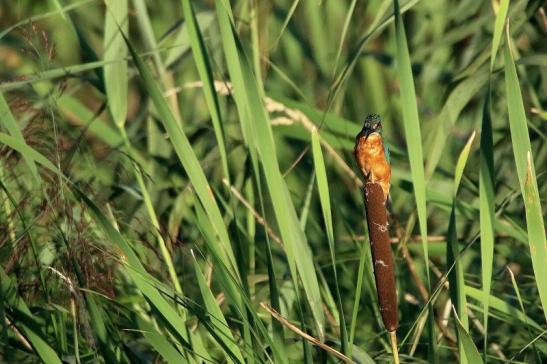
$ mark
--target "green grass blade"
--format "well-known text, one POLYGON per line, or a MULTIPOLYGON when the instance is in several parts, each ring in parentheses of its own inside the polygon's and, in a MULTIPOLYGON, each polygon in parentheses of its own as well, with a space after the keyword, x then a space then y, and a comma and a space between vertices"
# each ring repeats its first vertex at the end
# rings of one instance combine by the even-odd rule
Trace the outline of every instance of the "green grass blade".
POLYGON ((182 0, 183 11, 186 21, 186 27, 190 40, 194 61, 200 78, 203 83, 203 90, 205 98, 213 124, 215 135, 217 142, 223 168, 224 174, 230 183, 230 178, 223 126, 220 109, 209 59, 206 50, 202 35, 192 6, 190 0, 182 0))
POLYGON ((1 39, 12 31, 26 24, 32 23, 42 19, 46 19, 50 17, 60 15, 58 14, 64 15, 68 12, 93 2, 96 0, 82 0, 80 1, 74 2, 56 10, 47 12, 27 18, 23 19, 12 25, 3 30, 0 34, 0 39, 1 39))
MULTIPOLYGON (((491 289, 492 274, 494 257, 494 250, 495 232, 494 228, 495 214, 495 200, 493 135, 490 106, 491 92, 489 84, 485 98, 483 109, 480 144, 479 197, 480 210, 479 208, 480 232, 481 254, 481 267, 482 289, 486 298, 482 303, 483 307, 483 322, 485 329, 484 347, 483 351, 486 353, 488 338, 488 327, 489 297, 491 289)), ((483 360, 487 360, 485 355, 483 360)))
POLYGON ((285 248, 293 280, 299 275, 306 294, 307 300, 320 338, 324 337, 324 314, 322 308, 320 292, 312 256, 307 240, 300 226, 299 221, 286 184, 280 172, 270 123, 260 96, 261 94, 252 73, 252 69, 244 53, 237 43, 233 29, 231 9, 229 3, 223 0, 216 0, 217 14, 223 40, 224 51, 231 79, 234 89, 234 95, 242 126, 243 133, 249 148, 258 151, 264 172, 269 193, 272 200, 274 212, 285 248))
POLYGON ((546 319, 547 319, 547 283, 544 278, 547 277, 547 244, 546 235, 540 199, 531 152, 528 153, 527 173, 525 183, 524 198, 525 204, 526 218, 531 257, 540 297, 546 319))
POLYGON ((80 101, 76 98, 68 95, 63 95, 57 102, 60 111, 70 120, 85 128, 90 133, 101 140, 105 144, 113 148, 117 148, 123 145, 124 141, 119 131, 112 127, 102 120, 90 110, 80 101))
POLYGON ((462 342, 462 350, 460 351, 460 355, 466 354, 465 355, 469 363, 478 364, 482 364, 483 362, 481 357, 473 341, 462 323, 459 319, 455 310, 454 313, 458 335, 462 342))
POLYGON ((159 73, 162 74, 165 70, 160 54, 148 11, 147 9, 145 0, 132 0, 135 7, 135 11, 144 42, 149 50, 151 50, 153 53, 154 62, 159 73))
MULTIPOLYGON (((426 269, 427 285, 428 290, 431 291, 430 275, 428 265, 429 257, 427 237, 428 235, 427 220, 426 197, 426 186, 420 122, 418 112, 416 94, 407 40, 398 0, 394 0, 397 74, 400 83, 402 112, 405 138, 407 145, 413 186, 413 190, 415 198, 424 257, 426 269)), ((431 305, 428 305, 429 309, 428 325, 430 352, 429 357, 431 361, 436 362, 436 340, 434 331, 433 316, 433 309, 431 305)))
POLYGON ((172 344, 168 341, 166 337, 155 330, 153 326, 141 319, 138 319, 139 328, 143 331, 143 335, 148 342, 162 357, 168 364, 174 364, 183 363, 187 361, 184 356, 179 353, 172 344))
POLYGON ((17 293, 17 284, 5 273, 4 269, 0 267, 0 296, 2 304, 24 316, 25 320, 17 321, 13 320, 12 324, 20 331, 32 346, 41 360, 47 364, 61 364, 61 361, 53 348, 47 343, 42 334, 34 330, 41 325, 36 324, 33 315, 21 297, 17 293))
POLYGON ((106 0, 104 46, 105 50, 104 55, 104 62, 116 62, 104 66, 104 76, 106 92, 108 99, 108 104, 115 124, 121 127, 125 124, 127 113, 128 83, 128 70, 126 58, 127 56, 127 47, 121 33, 128 34, 128 7, 127 0, 106 0))
POLYGON ((318 190, 322 211, 330 253, 332 267, 334 275, 335 296, 337 309, 339 313, 339 322, 341 335, 342 353, 345 354, 348 349, 348 340, 347 331, 338 281, 337 266, 335 252, 335 242, 330 201, 329 187, 325 165, 318 132, 315 128, 312 132, 312 150, 318 190))
MULTIPOLYGON (((516 325, 526 325, 532 328, 538 332, 541 332, 545 329, 530 317, 520 311, 520 310, 506 302, 506 301, 493 295, 489 295, 488 299, 490 303, 491 308, 496 311, 503 314, 508 318, 515 322, 516 325)), ((470 286, 466 286, 465 289, 467 296, 479 302, 483 302, 486 298, 482 290, 470 286)))
POLYGON ((358 321, 357 319, 360 305, 360 301, 362 293, 363 282, 365 265, 366 257, 367 259, 366 250, 364 244, 367 244, 368 242, 363 243, 360 247, 360 254, 356 286, 354 295, 354 299, 352 313, 352 318, 350 327, 348 356, 352 357, 354 339, 358 321))
MULTIPOLYGON (((458 319, 457 325, 462 325, 467 331, 469 325, 468 321, 467 306, 465 291, 465 285, 463 267, 459 259, 461 258, 459 245, 457 236, 456 219, 456 204, 457 194, 463 173, 475 136, 474 131, 458 157, 455 169, 454 184, 454 194, 447 236, 447 259, 446 259, 448 270, 453 266, 455 267, 449 272, 449 287, 452 303, 458 315, 461 319, 461 323, 458 319)), ((458 345, 460 353, 460 363, 465 363, 470 362, 465 349, 464 351, 465 340, 461 335, 460 330, 457 330, 458 345)))
POLYGON ((235 275, 238 276, 237 272, 235 259, 225 225, 220 211, 211 191, 212 191, 191 145, 188 139, 174 117, 159 87, 147 66, 137 54, 127 39, 126 40, 131 55, 142 78, 143 83, 151 98, 157 110, 161 120, 169 135, 172 145, 196 192, 208 215, 218 237, 224 262, 235 275))
POLYGON ((342 51, 351 19, 357 2, 357 0, 352 0, 347 12, 340 38, 340 40, 337 52, 335 59, 333 71, 336 72, 337 67, 342 51))
MULTIPOLYGON (((104 232, 110 242, 118 246, 123 252, 123 257, 121 258, 127 273, 141 292, 157 310, 169 325, 181 338, 186 339, 188 336, 184 323, 173 307, 169 305, 157 288, 159 283, 147 272, 134 251, 130 245, 97 206, 84 193, 74 186, 69 179, 64 176, 63 177, 71 188, 75 196, 84 202, 87 207, 90 214, 104 232)), ((40 153, 27 145, 8 135, 0 133, 0 142, 6 145, 33 160, 49 170, 62 176, 62 174, 55 165, 40 153)))
POLYGON ((459 188, 464 169, 466 165, 472 145, 474 141, 476 134, 474 130, 472 134, 466 144, 462 150, 459 156, 455 167, 454 186, 454 197, 456 196, 459 188))
MULTIPOLYGON (((183 292, 175 270, 173 261, 164 238, 161 232, 161 227, 149 192, 140 168, 134 161, 132 165, 135 177, 137 180, 146 210, 153 228, 160 250, 172 283, 178 295, 183 297, 183 292)), ((119 129, 125 143, 126 152, 130 155, 133 161, 136 160, 132 154, 132 147, 124 128, 122 125, 119 129)), ((184 318, 184 314, 182 311, 181 314, 184 318)))
POLYGON ((403 122, 408 151, 410 165, 420 229, 423 245, 425 261, 428 261, 427 238, 427 223, 426 196, 425 192, 426 188, 425 175, 424 171, 422 141, 420 123, 418 113, 415 89, 406 36, 397 0, 394 0, 395 12, 396 36, 397 50, 396 55, 398 76, 401 86, 401 97, 403 122))
POLYGON ((509 0, 501 0, 499 6, 496 17, 495 21, 491 52, 490 61, 490 71, 494 70, 494 64, 501 40, 509 6, 509 0))
MULTIPOLYGON (((25 142, 22 132, 9 107, 3 94, 0 91, 0 122, 5 128, 9 134, 23 142, 25 142)), ((32 159, 29 159, 25 157, 25 161, 31 172, 33 177, 34 182, 35 180, 39 185, 41 180, 39 175, 35 164, 32 159)))
POLYGON ((210 323, 215 330, 219 332, 216 337, 222 341, 225 347, 229 348, 229 353, 226 358, 231 363, 244 362, 243 357, 235 340, 231 332, 223 313, 214 296, 207 284, 205 277, 204 277, 194 256, 193 263, 198 285, 203 299, 208 316, 210 316, 210 323))
POLYGON ((509 117, 509 123, 517 173, 524 200, 529 243, 533 268, 545 318, 547 319, 547 280, 543 279, 547 276, 547 244, 535 170, 532 156, 530 138, 528 132, 526 116, 518 79, 517 72, 513 58, 511 48, 512 44, 509 33, 509 27, 507 27, 506 38, 506 45, 504 49, 506 95, 509 117))
MULTIPOLYGON (((174 46, 170 49, 168 51, 165 57, 165 66, 169 67, 179 60, 181 56, 191 48, 189 36, 186 23, 182 23, 178 32, 175 36, 175 40, 173 42, 174 46)), ((213 23, 214 25, 214 17, 211 12, 202 12, 195 15, 200 28, 204 31, 210 28, 213 23)))

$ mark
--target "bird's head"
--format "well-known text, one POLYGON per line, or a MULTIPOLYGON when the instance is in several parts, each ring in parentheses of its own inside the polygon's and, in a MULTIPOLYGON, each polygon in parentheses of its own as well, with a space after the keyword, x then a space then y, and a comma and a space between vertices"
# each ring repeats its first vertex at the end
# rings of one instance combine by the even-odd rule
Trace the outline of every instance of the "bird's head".
POLYGON ((363 137, 368 138, 371 134, 375 133, 382 134, 381 116, 377 114, 369 114, 365 119, 363 128, 357 136, 357 140, 363 137))

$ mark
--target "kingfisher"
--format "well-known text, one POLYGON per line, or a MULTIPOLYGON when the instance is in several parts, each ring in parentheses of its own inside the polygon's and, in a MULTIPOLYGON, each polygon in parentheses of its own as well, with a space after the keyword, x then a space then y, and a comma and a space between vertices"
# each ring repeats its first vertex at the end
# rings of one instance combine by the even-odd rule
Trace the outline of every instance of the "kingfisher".
POLYGON ((357 134, 354 154, 361 171, 365 179, 365 183, 370 182, 380 184, 383 190, 386 201, 389 194, 391 173, 391 169, 389 159, 389 152, 386 144, 383 140, 382 133, 381 117, 377 114, 371 114, 366 117, 362 130, 357 134))

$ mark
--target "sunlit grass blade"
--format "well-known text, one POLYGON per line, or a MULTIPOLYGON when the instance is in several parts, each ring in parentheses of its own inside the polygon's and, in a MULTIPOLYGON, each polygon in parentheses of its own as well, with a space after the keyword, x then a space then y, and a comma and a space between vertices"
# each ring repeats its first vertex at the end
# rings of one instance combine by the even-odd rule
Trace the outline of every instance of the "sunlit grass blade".
POLYGON ((107 0, 105 11, 104 62, 116 61, 115 62, 104 66, 104 78, 109 107, 114 121, 119 127, 125 124, 127 113, 128 83, 128 71, 126 58, 127 56, 127 47, 121 33, 128 34, 128 7, 127 0, 107 0))
POLYGON ((470 151, 476 135, 476 131, 473 131, 466 144, 462 150, 459 156, 455 167, 454 178, 454 197, 456 196, 458 191, 463 174, 464 169, 466 165, 469 155, 470 151))
POLYGON ((509 5, 509 0, 501 0, 497 12, 495 21, 491 52, 490 61, 490 71, 492 71, 494 67, 496 57, 499 47, 503 33, 504 26, 508 11, 509 5))
MULTIPOLYGON (((422 242, 426 271, 428 291, 431 291, 430 275, 428 264, 429 258, 427 237, 428 233, 427 222, 426 197, 426 182, 425 177, 421 130, 414 82, 408 46, 404 26, 399 7, 399 0, 394 0, 397 74, 400 83, 402 112, 405 137, 407 145, 415 199, 420 231, 422 242)), ((428 324, 430 353, 430 361, 436 361, 436 340, 434 326, 434 315, 432 306, 428 304, 429 310, 428 324)))
POLYGON ((547 276, 547 244, 543 217, 539 195, 535 170, 532 157, 532 150, 527 125, 527 121, 516 69, 511 49, 512 44, 509 32, 509 26, 507 26, 506 37, 506 44, 504 50, 506 95, 509 118, 509 123, 517 173, 524 201, 529 242, 532 264, 541 302, 544 314, 547 320, 547 280, 543 279, 547 276))
MULTIPOLYGON (((224 51, 231 79, 234 89, 234 96, 240 117, 243 133, 249 148, 258 151, 269 193, 273 203, 274 212, 285 248, 293 282, 299 274, 320 339, 324 334, 324 314, 322 308, 320 292, 312 255, 305 236, 300 226, 294 206, 286 184, 280 172, 271 127, 255 80, 249 63, 244 53, 237 43, 232 22, 233 17, 229 3, 223 0, 216 0, 216 6, 218 19, 223 40, 224 51)), ((294 289, 298 289, 297 283, 294 289)))
POLYGON ((335 252, 336 251, 331 209, 329 187, 326 169, 320 143, 318 131, 315 128, 312 132, 312 150, 318 190, 326 232, 329 247, 334 278, 335 296, 337 309, 339 314, 339 322, 341 335, 342 353, 346 353, 348 349, 348 340, 345 319, 338 281, 337 266, 335 252))
POLYGON ((230 176, 228 166, 228 162, 225 144, 225 139, 219 103, 215 89, 213 76, 209 59, 200 29, 192 6, 190 0, 182 0, 182 6, 186 21, 186 27, 189 37, 194 61, 200 78, 203 83, 203 90, 205 98, 211 117, 217 142, 224 174, 230 183, 230 176))

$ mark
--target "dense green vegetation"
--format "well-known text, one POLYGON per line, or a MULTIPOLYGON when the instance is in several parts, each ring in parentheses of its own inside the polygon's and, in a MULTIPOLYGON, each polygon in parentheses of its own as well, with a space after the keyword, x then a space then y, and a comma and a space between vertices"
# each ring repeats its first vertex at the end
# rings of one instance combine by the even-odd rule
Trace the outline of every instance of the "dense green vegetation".
POLYGON ((381 113, 386 137, 391 147, 392 183, 389 207, 400 315, 398 337, 401 362, 500 362, 539 363, 547 361, 547 247, 544 222, 547 187, 547 11, 542 1, 408 0, 341 1, 295 0, 270 1, 19 0, 0 5, 0 357, 6 363, 162 362, 307 363, 354 361, 359 363, 390 362, 393 356, 378 307, 363 208, 362 183, 351 152, 366 114, 381 113))

